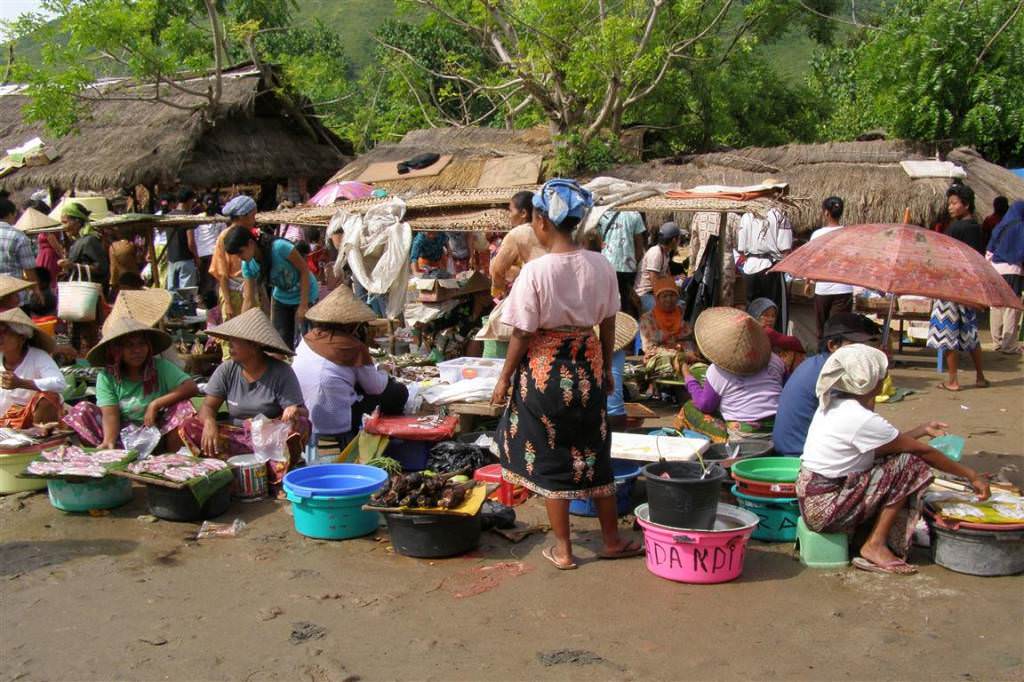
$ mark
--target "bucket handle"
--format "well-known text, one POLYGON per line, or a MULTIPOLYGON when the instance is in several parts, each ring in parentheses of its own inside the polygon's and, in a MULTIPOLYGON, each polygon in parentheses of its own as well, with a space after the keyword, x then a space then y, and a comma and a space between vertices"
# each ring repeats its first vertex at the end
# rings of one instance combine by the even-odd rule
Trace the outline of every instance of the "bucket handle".
POLYGON ((679 543, 691 544, 697 542, 697 540, 689 536, 681 535, 673 535, 672 538, 674 542, 679 543))

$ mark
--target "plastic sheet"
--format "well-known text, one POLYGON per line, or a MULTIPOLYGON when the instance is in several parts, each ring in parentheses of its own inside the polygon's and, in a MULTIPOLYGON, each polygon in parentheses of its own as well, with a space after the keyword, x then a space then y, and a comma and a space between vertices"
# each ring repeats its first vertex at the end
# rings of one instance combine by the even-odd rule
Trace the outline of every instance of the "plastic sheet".
POLYGON ((160 430, 156 427, 148 427, 132 424, 121 430, 121 441, 126 449, 136 451, 139 455, 138 459, 145 459, 149 457, 155 449, 161 438, 160 430))

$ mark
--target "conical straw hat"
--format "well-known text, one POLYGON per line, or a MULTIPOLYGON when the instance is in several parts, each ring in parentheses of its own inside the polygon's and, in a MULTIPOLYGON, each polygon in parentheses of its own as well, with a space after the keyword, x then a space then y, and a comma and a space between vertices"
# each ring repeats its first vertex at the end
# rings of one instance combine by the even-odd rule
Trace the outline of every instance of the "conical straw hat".
POLYGON ((371 308, 357 298, 349 287, 341 285, 325 298, 307 310, 306 319, 313 322, 336 324, 347 324, 371 321, 377 317, 371 308))
POLYGON ((60 222, 33 208, 29 207, 23 213, 14 226, 22 231, 55 227, 60 226, 60 222))
MULTIPOLYGON (((616 319, 613 351, 617 352, 628 347, 634 342, 639 328, 638 323, 632 316, 620 311, 616 315, 616 319)), ((599 333, 599 325, 595 326, 595 333, 599 333)))
POLYGON ((4 274, 0 274, 0 300, 10 295, 32 287, 32 282, 27 281, 4 274))
POLYGON ((207 334, 214 337, 226 339, 240 339, 259 345, 272 352, 290 355, 295 355, 275 329, 270 320, 259 308, 253 308, 212 329, 207 330, 207 334))
POLYGON ((713 307, 701 313, 696 322, 694 331, 699 350, 712 362, 721 368, 734 374, 745 376, 756 374, 767 366, 771 358, 771 344, 765 331, 757 321, 745 312, 729 307, 713 307))
POLYGON ((151 344, 152 354, 156 356, 171 346, 172 342, 171 336, 165 332, 155 329, 129 317, 116 318, 110 325, 104 325, 103 336, 100 342, 87 353, 87 361, 93 366, 104 367, 108 365, 107 351, 111 342, 133 334, 140 333, 145 334, 151 344))
POLYGON ((56 341, 51 335, 45 332, 36 325, 28 315, 23 312, 20 308, 14 308, 6 311, 0 312, 0 323, 5 323, 9 322, 28 326, 34 329, 34 335, 30 338, 29 343, 43 350, 49 354, 53 354, 56 349, 56 341))
POLYGON ((172 294, 164 289, 143 289, 141 290, 128 290, 119 292, 109 315, 103 325, 103 331, 116 320, 122 318, 128 318, 133 319, 149 327, 155 327, 168 311, 172 302, 172 294))

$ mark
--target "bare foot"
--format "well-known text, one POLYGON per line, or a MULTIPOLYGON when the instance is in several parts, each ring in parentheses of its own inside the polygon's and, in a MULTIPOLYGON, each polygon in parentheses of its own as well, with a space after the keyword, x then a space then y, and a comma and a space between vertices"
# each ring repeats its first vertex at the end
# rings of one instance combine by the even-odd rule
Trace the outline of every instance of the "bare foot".
POLYGON ((906 564, 902 559, 897 556, 884 544, 880 545, 870 545, 866 544, 861 547, 860 552, 861 557, 869 561, 877 566, 886 567, 894 573, 903 574, 907 574, 916 573, 916 569, 906 564))
POLYGON ((981 377, 976 380, 975 386, 978 388, 987 388, 990 386, 990 382, 983 377, 981 377))

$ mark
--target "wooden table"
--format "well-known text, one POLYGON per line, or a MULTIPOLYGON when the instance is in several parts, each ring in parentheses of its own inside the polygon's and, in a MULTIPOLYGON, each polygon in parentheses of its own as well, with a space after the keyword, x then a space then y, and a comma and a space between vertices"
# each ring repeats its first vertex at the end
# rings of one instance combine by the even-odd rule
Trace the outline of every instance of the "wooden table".
POLYGON ((460 433, 468 433, 473 431, 473 426, 476 418, 481 417, 495 418, 500 417, 504 410, 504 406, 494 405, 488 402, 474 402, 472 403, 454 403, 447 405, 448 413, 459 416, 459 425, 458 429, 460 433))

